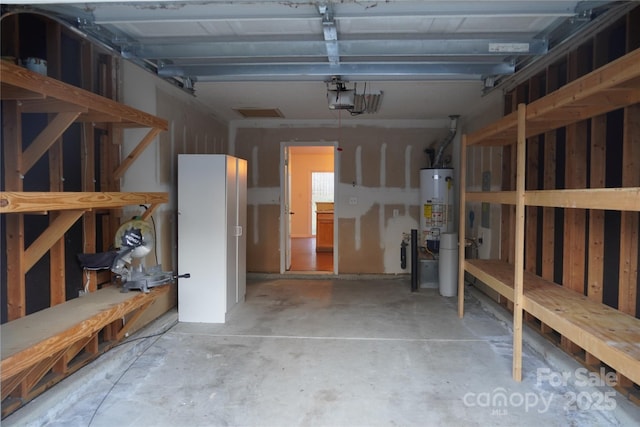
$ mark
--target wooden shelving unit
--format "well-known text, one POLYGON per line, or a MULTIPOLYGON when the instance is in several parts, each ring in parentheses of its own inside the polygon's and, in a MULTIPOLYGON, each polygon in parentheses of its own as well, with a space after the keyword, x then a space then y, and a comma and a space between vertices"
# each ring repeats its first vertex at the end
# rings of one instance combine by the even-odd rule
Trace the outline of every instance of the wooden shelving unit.
MULTIPOLYGON (((50 152, 50 157, 57 155, 51 148, 60 144, 63 133, 74 123, 98 124, 105 129, 140 127, 150 128, 136 147, 124 160, 108 171, 110 183, 116 182, 160 132, 168 129, 167 121, 93 93, 34 72, 3 60, 0 64, 1 97, 3 102, 3 146, 5 191, 0 193, 0 213, 6 218, 7 278, 7 313, 9 321, 1 326, 2 345, 1 380, 3 417, 111 347, 126 335, 134 323, 159 297, 170 290, 167 286, 155 288, 149 293, 132 292, 123 294, 112 286, 98 290, 94 281, 86 296, 66 301, 64 284, 64 235, 84 215, 84 249, 95 247, 96 224, 95 211, 116 209, 129 205, 150 205, 143 216, 148 218, 159 204, 168 202, 168 193, 126 193, 115 191, 94 192, 95 179, 93 169, 83 171, 82 192, 23 192, 23 179, 45 153, 50 152), (51 274, 51 307, 31 314, 26 314, 26 273, 49 251, 53 271, 63 271, 57 275, 51 274), (22 131, 22 116, 34 113, 47 113, 48 124, 23 150, 22 131), (25 219, 26 215, 49 215, 49 225, 29 246, 25 247, 25 219)), ((93 130, 84 129, 85 147, 93 145, 93 130)), ((85 164, 93 165, 92 152, 82 152, 89 159, 85 164)), ((51 187, 63 185, 59 182, 51 187)))
POLYGON ((168 201, 167 193, 113 192, 0 192, 0 213, 17 213, 51 211, 70 210, 83 210, 113 208, 139 204, 152 204, 143 216, 148 217, 158 205, 168 201))
POLYGON ((126 336, 135 322, 156 299, 169 291, 169 286, 155 287, 148 293, 133 292, 121 293, 119 289, 110 286, 91 293, 83 297, 74 299, 2 325, 2 360, 0 366, 2 386, 2 415, 7 415, 109 349, 126 336), (104 334, 104 341, 99 342, 98 334, 104 334))
MULTIPOLYGON (((460 212, 465 212, 466 201, 482 202, 516 206, 514 234, 515 256, 513 264, 497 260, 467 260, 461 257, 459 263, 458 306, 460 318, 464 315, 464 274, 468 272, 513 303, 513 379, 520 382, 522 375, 522 344, 523 312, 527 312, 577 345, 635 383, 640 385, 640 320, 630 315, 589 299, 579 293, 525 271, 524 266, 525 238, 525 207, 530 206, 612 210, 640 212, 640 187, 525 191, 527 139, 587 119, 640 102, 640 48, 592 72, 529 104, 520 104, 515 112, 476 132, 462 136, 460 212), (465 192, 466 150, 472 146, 503 146, 516 143, 516 191, 486 192, 465 192)), ((459 246, 465 247, 465 226, 462 220, 459 235, 459 246)))

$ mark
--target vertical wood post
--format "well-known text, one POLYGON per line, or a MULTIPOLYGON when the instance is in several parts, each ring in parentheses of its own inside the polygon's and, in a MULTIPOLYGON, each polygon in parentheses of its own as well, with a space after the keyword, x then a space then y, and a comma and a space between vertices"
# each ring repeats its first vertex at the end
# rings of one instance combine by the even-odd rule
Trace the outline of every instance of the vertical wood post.
MULTIPOLYGON (((82 174, 82 191, 89 192, 95 191, 95 170, 94 166, 95 154, 95 147, 94 128, 91 123, 84 123, 83 127, 81 153, 82 165, 81 164, 82 174)), ((83 253, 95 253, 97 249, 96 244, 96 216, 95 211, 91 210, 84 213, 83 218, 83 253)), ((93 292, 97 290, 97 272, 88 270, 84 272, 85 278, 84 286, 88 292, 93 292)))
MULTIPOLYGON (((538 234, 538 206, 530 206, 526 208, 526 224, 525 231, 526 235, 525 244, 525 258, 524 267, 528 272, 536 273, 537 260, 538 234)), ((538 177, 540 173, 539 157, 540 141, 540 136, 536 136, 529 139, 526 145, 526 169, 525 186, 526 190, 538 190, 538 177)), ((539 76, 529 79, 529 94, 528 103, 532 102, 541 97, 539 76)))
POLYGON ((461 319, 464 315, 464 284, 465 262, 465 253, 466 217, 465 213, 466 209, 466 161, 467 139, 464 134, 461 141, 460 158, 459 169, 460 167, 459 180, 459 239, 458 249, 459 251, 458 257, 459 261, 458 272, 458 315, 461 319))
MULTIPOLYGON (((9 321, 25 316, 26 312, 26 292, 24 246, 24 214, 7 214, 6 218, 7 296, 7 316, 9 321)), ((3 106, 3 115, 2 119, 3 129, 3 135, 5 183, 5 189, 15 191, 23 191, 23 180, 20 172, 22 165, 22 150, 21 113, 17 101, 4 101, 3 106)))
MULTIPOLYGON (((49 251, 50 289, 50 306, 54 306, 66 301, 65 245, 63 237, 53 244, 49 251)), ((61 35, 59 23, 49 22, 46 27, 47 37, 47 68, 48 76, 58 79, 61 79, 61 35)), ((64 191, 63 176, 63 137, 59 137, 48 150, 49 156, 49 183, 50 191, 64 191)), ((49 213, 50 223, 53 223, 58 216, 58 212, 49 213)))
MULTIPOLYGON (((604 219, 605 211, 601 209, 593 209, 589 211, 588 226, 588 237, 587 248, 588 254, 587 273, 587 297, 591 300, 599 303, 603 303, 604 279, 604 240, 605 236, 604 219)), ((607 114, 591 118, 590 163, 589 178, 590 188, 605 188, 606 167, 607 114)), ((608 62, 610 31, 603 31, 594 37, 593 50, 593 64, 595 69, 604 65, 608 62)), ((596 367, 600 365, 599 359, 587 352, 585 356, 585 364, 596 367)))
POLYGON ((523 283, 524 267, 525 207, 524 203, 525 191, 525 185, 526 139, 526 105, 521 103, 518 107, 518 133, 516 151, 516 189, 515 240, 514 280, 513 335, 513 379, 520 382, 522 378, 522 346, 523 324, 523 283))
MULTIPOLYGON (((542 249, 542 269, 541 274, 543 278, 553 281, 554 277, 555 261, 555 208, 543 207, 542 249)), ((543 189, 548 190, 556 188, 556 172, 557 132, 554 130, 544 134, 544 151, 543 157, 544 166, 543 189)), ((552 66, 546 69, 546 92, 547 94, 558 88, 559 84, 558 73, 557 67, 552 66)))
MULTIPOLYGON (((585 293, 586 252, 585 248, 586 218, 586 209, 564 209, 563 267, 563 275, 562 282, 563 286, 583 294, 585 293)), ((571 189, 587 188, 587 152, 588 142, 587 121, 580 121, 566 126, 565 187, 571 189)), ((579 49, 568 56, 568 81, 573 81, 586 72, 586 66, 583 52, 579 49)), ((561 336, 561 345, 568 353, 575 353, 581 349, 566 337, 561 336)))
MULTIPOLYGON (((95 137, 95 128, 93 123, 85 123, 82 125, 81 146, 81 177, 82 191, 89 192, 96 192, 95 149, 96 142, 95 137)), ((95 253, 97 249, 96 240, 96 216, 95 211, 91 210, 84 213, 83 218, 83 253, 95 253)), ((82 82, 83 89, 93 91, 93 51, 91 43, 84 41, 81 46, 82 82)), ((97 290, 97 272, 88 270, 84 272, 85 277, 83 285, 86 291, 93 292, 97 290)), ((97 335, 91 340, 92 349, 96 350, 97 342, 97 335)))
MULTIPOLYGON (((619 274, 620 274, 618 309, 635 317, 637 311, 636 304, 637 298, 638 266, 639 213, 623 211, 621 215, 620 260, 619 274)), ((640 186, 640 107, 638 104, 625 108, 624 113, 623 147, 622 164, 622 187, 635 187, 640 186)))

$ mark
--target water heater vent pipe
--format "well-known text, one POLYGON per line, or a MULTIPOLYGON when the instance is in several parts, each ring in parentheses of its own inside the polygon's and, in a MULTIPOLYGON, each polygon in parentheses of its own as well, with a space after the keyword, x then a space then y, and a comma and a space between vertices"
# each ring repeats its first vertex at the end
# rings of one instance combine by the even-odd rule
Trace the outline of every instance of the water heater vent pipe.
POLYGON ((457 121, 460 115, 450 115, 450 126, 449 133, 445 139, 440 145, 437 150, 433 164, 430 166, 433 168, 441 168, 445 166, 442 162, 443 153, 447 146, 451 143, 457 132, 457 121))

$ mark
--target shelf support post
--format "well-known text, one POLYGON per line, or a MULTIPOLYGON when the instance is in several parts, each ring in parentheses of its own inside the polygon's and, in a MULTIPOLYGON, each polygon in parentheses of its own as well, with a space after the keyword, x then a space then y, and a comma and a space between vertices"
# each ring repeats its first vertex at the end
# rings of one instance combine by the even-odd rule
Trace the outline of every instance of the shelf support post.
POLYGON ((516 204, 515 229, 514 285, 513 332, 513 369, 512 374, 515 381, 521 381, 522 377, 522 346, 523 324, 523 287, 524 265, 524 242, 525 228, 524 224, 525 216, 525 173, 526 151, 526 104, 519 104, 518 109, 517 143, 516 150, 516 204))
MULTIPOLYGON (((640 225, 637 212, 621 212, 621 232, 620 241, 619 290, 618 309, 632 316, 636 316, 637 310, 636 303, 637 299, 638 267, 638 241, 640 225)), ((622 183, 624 187, 631 187, 640 186, 640 160, 640 135, 640 105, 625 107, 624 113, 622 183)))
POLYGON ((459 253, 458 257, 459 261, 458 272, 458 315, 461 319, 464 315, 464 284, 465 262, 465 252, 466 210, 466 161, 467 137, 465 133, 462 137, 460 155, 460 161, 459 184, 460 188, 459 193, 459 216, 460 220, 459 231, 459 253))
MULTIPOLYGON (((6 241, 7 297, 7 316, 9 321, 23 317, 26 313, 26 286, 24 264, 24 214, 6 215, 6 230, 5 237, 6 241)), ((22 126, 20 110, 17 101, 4 101, 2 111, 2 119, 4 170, 5 188, 14 191, 23 191, 23 178, 20 172, 22 161, 22 126)))

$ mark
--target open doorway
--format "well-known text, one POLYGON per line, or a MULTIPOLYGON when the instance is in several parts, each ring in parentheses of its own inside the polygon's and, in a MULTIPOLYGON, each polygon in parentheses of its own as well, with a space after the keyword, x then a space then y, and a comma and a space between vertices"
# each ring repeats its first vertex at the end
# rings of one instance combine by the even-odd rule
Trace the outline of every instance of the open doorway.
POLYGON ((298 143, 283 144, 283 221, 284 259, 283 272, 310 273, 334 273, 334 259, 337 253, 337 248, 334 242, 335 231, 334 227, 335 209, 335 145, 331 143, 306 144, 298 143))

